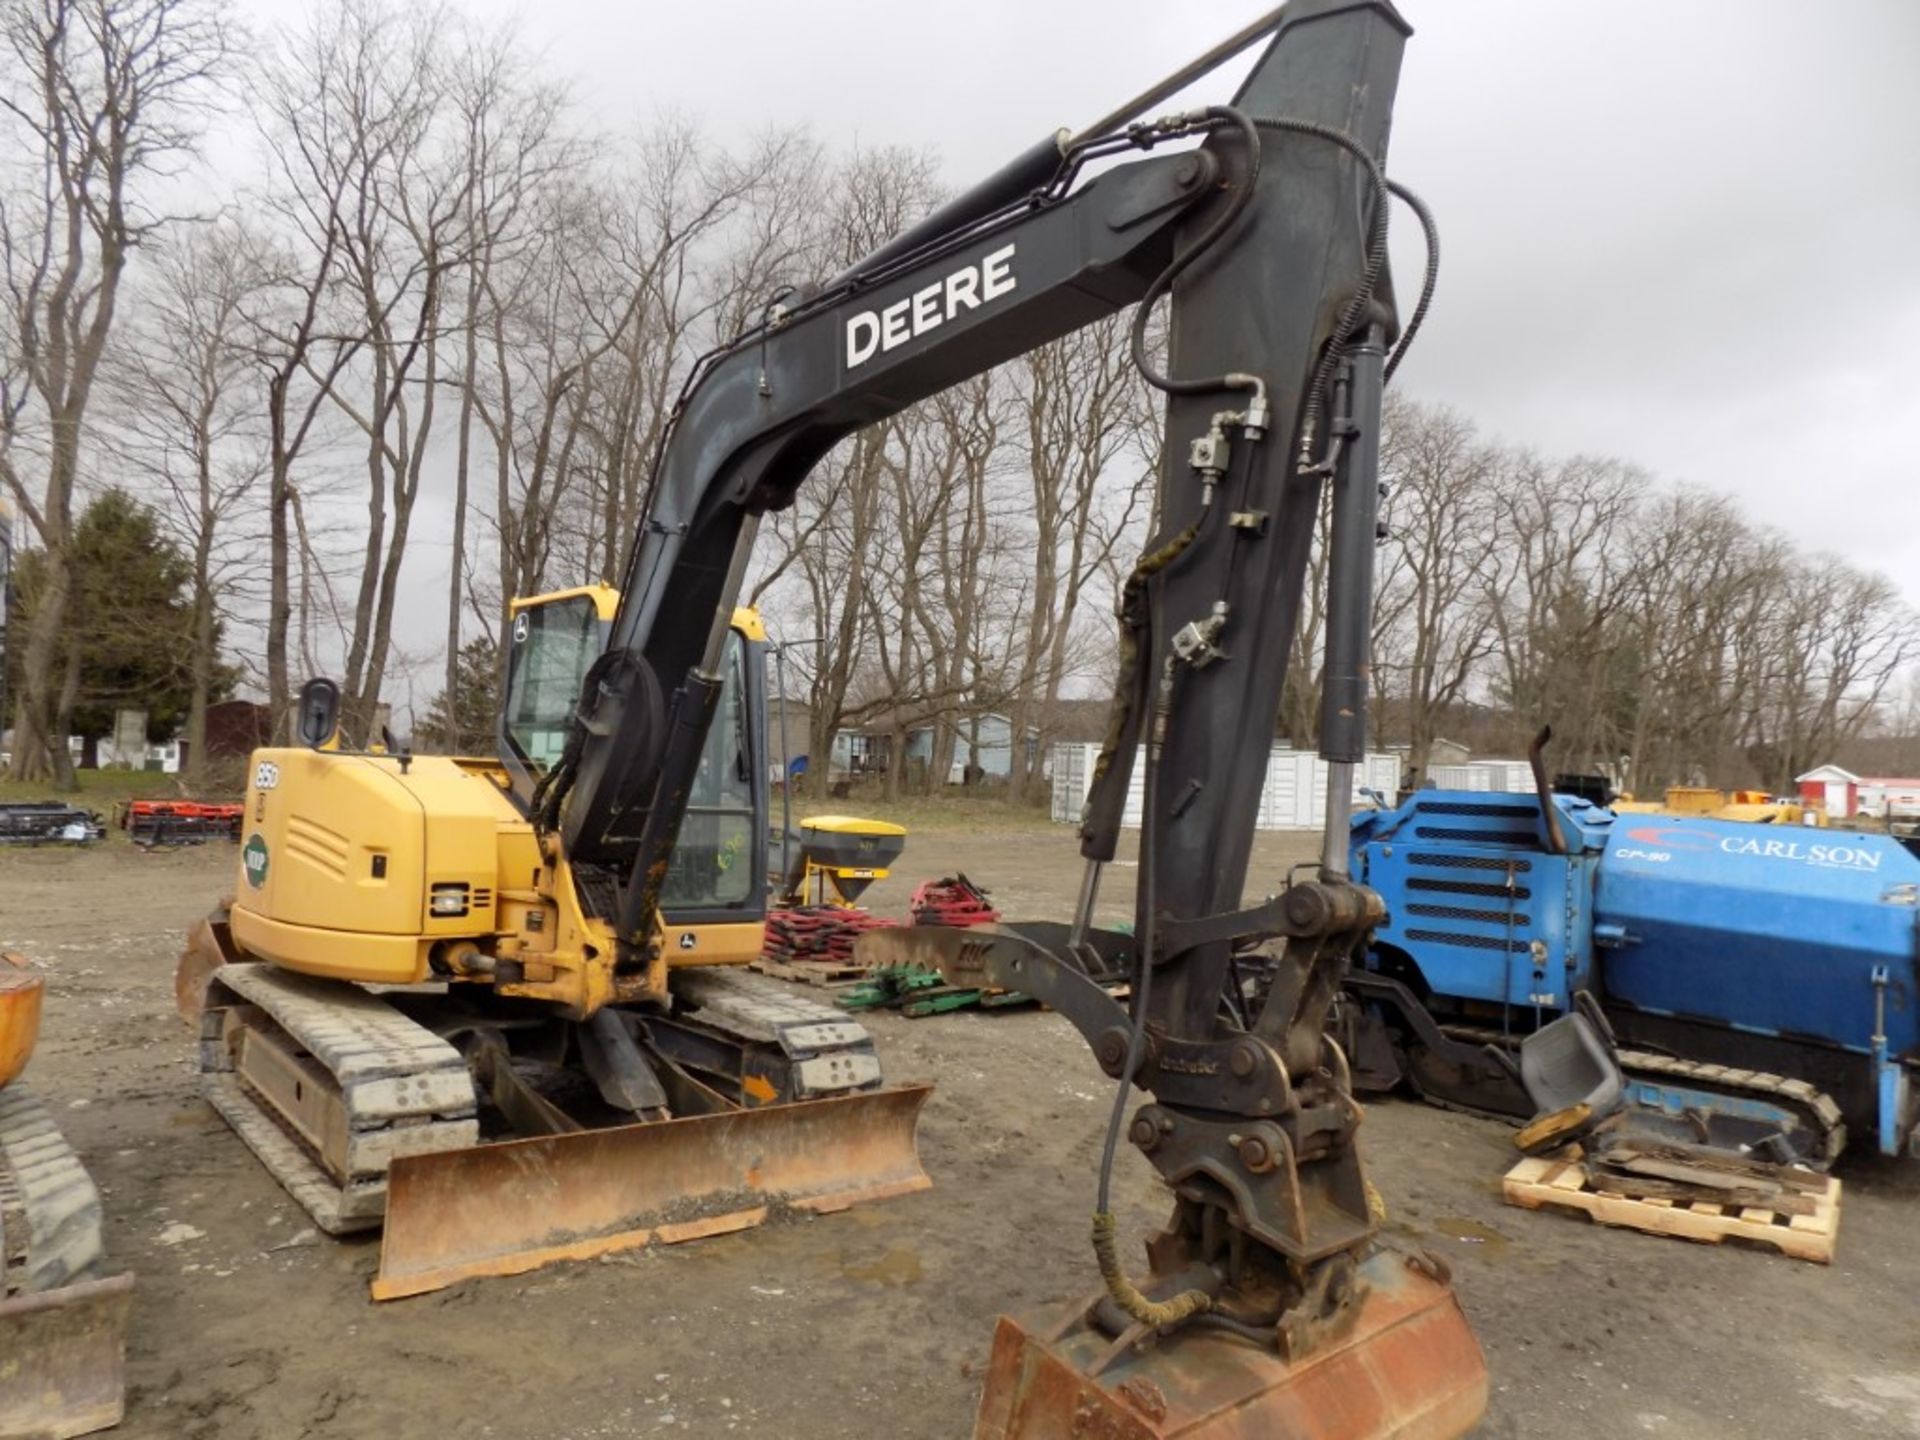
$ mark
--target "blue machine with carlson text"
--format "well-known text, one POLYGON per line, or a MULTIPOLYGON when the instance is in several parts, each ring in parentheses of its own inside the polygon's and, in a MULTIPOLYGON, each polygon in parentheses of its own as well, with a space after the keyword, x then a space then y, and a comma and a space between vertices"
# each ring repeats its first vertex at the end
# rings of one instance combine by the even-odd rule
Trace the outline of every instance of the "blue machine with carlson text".
POLYGON ((1664 815, 1621 815, 1570 794, 1553 794, 1547 812, 1534 795, 1420 790, 1396 808, 1359 813, 1353 821, 1353 876, 1383 895, 1389 916, 1348 981, 1347 1040, 1357 1086, 1384 1090, 1404 1083, 1438 1103, 1521 1117, 1532 1110, 1509 1070, 1493 1055, 1570 1009, 1576 992, 1591 991, 1614 1028, 1633 1099, 1662 1109, 1704 1141, 1750 1145, 1820 1166, 1832 1162, 1851 1135, 1887 1154, 1917 1153, 1914 1069, 1920 1062, 1920 1009, 1915 1006, 1920 949, 1920 860, 1890 836, 1664 815))

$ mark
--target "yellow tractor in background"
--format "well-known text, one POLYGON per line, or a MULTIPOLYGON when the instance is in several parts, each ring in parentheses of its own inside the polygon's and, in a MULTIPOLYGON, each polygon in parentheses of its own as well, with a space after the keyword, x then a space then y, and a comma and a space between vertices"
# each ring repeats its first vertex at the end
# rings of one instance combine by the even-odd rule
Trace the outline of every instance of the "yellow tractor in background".
MULTIPOLYGON (((538 784, 567 750, 588 671, 601 657, 619 593, 598 585, 513 602, 497 759, 346 749, 337 730, 337 691, 313 681, 301 695, 301 746, 253 754, 235 898, 192 933, 176 982, 182 1010, 199 1026, 203 1093, 326 1232, 385 1226, 378 1298, 418 1293, 462 1278, 758 1224, 771 1201, 822 1211, 926 1188, 914 1134, 927 1086, 887 1088, 868 1032, 839 1011, 742 970, 760 951, 770 878, 764 628, 756 611, 736 609, 725 644, 720 692, 661 894, 660 933, 639 959, 614 933, 606 873, 576 864, 513 798, 514 769, 538 784)), ((799 879, 858 886, 862 845, 899 845, 900 828, 836 817, 801 825, 839 839, 834 856, 802 843, 799 879)))
POLYGON ((1660 801, 1638 801, 1629 794, 1620 796, 1610 807, 1617 813, 1638 814, 1664 814, 1763 823, 1825 827, 1829 821, 1818 807, 1809 808, 1797 800, 1780 799, 1760 790, 1725 790, 1703 786, 1668 786, 1660 801))

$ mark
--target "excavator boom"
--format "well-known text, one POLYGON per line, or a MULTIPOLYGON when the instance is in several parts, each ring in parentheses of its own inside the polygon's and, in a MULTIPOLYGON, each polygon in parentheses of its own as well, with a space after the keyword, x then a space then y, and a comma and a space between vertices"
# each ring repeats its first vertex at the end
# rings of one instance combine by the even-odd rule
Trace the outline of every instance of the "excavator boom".
POLYGON ((1408 27, 1386 0, 1295 0, 1089 130, 1040 144, 813 294, 770 309, 763 323, 692 376, 661 447, 603 663, 582 697, 580 731, 541 795, 571 859, 607 875, 620 973, 655 964, 661 890, 718 695, 722 644, 764 514, 785 507, 827 449, 857 428, 1094 320, 1133 306, 1133 362, 1167 400, 1156 526, 1120 595, 1120 678, 1080 837, 1089 870, 1068 931, 918 932, 903 940, 956 985, 992 984, 1044 999, 1077 1025, 1117 1087, 1092 1229, 1104 1293, 1044 1327, 1002 1338, 978 1433, 995 1438, 1082 1433, 1081 1418, 1116 1405, 1129 1418, 1112 1435, 1459 1434, 1485 1405, 1485 1366, 1442 1276, 1381 1251, 1346 1061, 1325 1026, 1342 974, 1382 914, 1379 898, 1348 878, 1346 821, 1364 733, 1382 391, 1432 288, 1433 227, 1425 209, 1382 172, 1392 103, 1408 27), (1242 907, 1259 795, 1323 502, 1330 514, 1321 750, 1333 773, 1319 874, 1258 906, 1242 907), (1121 1257, 1107 1186, 1131 1088, 1150 1094, 1125 1131, 1172 1189, 1176 1207, 1138 1283, 1121 1257), (1092 903, 1117 840, 1136 754, 1146 755, 1133 937, 1093 933, 1092 903), (1398 191, 1428 230, 1430 266, 1420 305, 1403 328, 1387 261, 1387 210, 1398 191), (1267 44, 1231 104, 1139 121, 1139 111, 1263 36, 1267 44), (1131 1008, 1121 1009, 1086 973, 1124 946, 1132 956, 1131 1008), (1155 355, 1148 327, 1167 301, 1166 359, 1155 355))

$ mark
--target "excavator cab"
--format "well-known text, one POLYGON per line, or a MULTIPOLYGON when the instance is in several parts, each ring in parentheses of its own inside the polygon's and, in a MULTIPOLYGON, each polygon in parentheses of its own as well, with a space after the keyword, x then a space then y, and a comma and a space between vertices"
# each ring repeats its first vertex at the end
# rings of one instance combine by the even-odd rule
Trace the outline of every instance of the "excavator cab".
MULTIPOLYGON (((769 788, 765 769, 767 633, 757 609, 738 607, 723 649, 718 706, 696 771, 662 894, 663 919, 677 941, 668 959, 705 964, 748 961, 757 956, 769 885, 768 849, 759 839, 769 832, 769 788)), ((604 651, 620 592, 597 584, 512 601, 505 690, 498 720, 498 753, 509 770, 535 785, 562 757, 588 672, 604 651)))

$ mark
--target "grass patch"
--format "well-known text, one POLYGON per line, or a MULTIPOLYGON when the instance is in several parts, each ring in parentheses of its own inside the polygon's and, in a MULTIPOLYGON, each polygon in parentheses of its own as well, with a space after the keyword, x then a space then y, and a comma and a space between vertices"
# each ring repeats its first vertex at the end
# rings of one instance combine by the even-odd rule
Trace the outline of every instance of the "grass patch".
POLYGON ((48 783, 16 783, 0 776, 0 804, 52 800, 106 812, 116 803, 129 799, 174 798, 185 794, 177 776, 155 772, 124 770, 85 770, 77 772, 80 788, 77 793, 57 791, 48 783))

